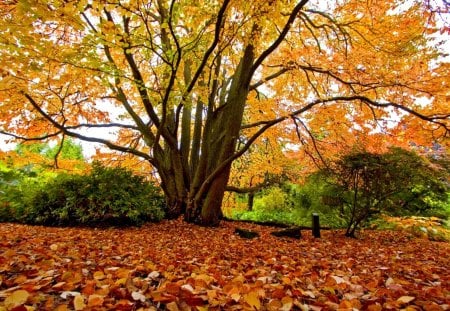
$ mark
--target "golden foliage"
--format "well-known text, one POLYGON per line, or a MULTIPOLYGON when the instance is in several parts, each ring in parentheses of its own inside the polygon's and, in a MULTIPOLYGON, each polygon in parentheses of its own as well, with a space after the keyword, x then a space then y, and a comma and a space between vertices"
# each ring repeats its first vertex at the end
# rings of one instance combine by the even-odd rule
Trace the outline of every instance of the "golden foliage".
MULTIPOLYGON (((229 1, 175 1, 172 6, 164 1, 130 1, 113 3, 101 1, 40 1, 8 1, 0 6, 0 130, 20 137, 57 136, 65 131, 84 139, 93 137, 100 127, 109 129, 117 136, 113 142, 96 135, 96 140, 118 151, 153 158, 154 147, 178 146, 181 133, 180 111, 200 105, 211 116, 220 109, 234 74, 246 47, 252 46, 257 61, 245 108, 241 134, 242 146, 265 125, 273 122, 273 126, 256 140, 256 145, 236 166, 232 180, 241 179, 240 184, 247 185, 262 179, 266 171, 275 174, 286 172, 294 160, 301 161, 305 172, 323 164, 357 144, 381 152, 391 145, 408 146, 430 146, 438 142, 443 148, 448 148, 450 67, 440 55, 447 39, 432 39, 440 30, 434 14, 418 1, 400 7, 396 1, 378 1, 369 5, 357 0, 343 1, 324 5, 308 4, 300 11, 283 41, 274 50, 269 49, 283 30, 295 3, 287 0, 229 1), (223 24, 216 24, 221 6, 226 3, 223 24), (192 78, 201 64, 206 65, 197 76, 198 80, 191 85, 192 78), (173 134, 173 141, 167 140, 166 130, 173 134), (208 52, 216 38, 218 45, 208 52), (237 176, 244 171, 248 176, 237 176)), ((199 120, 191 116, 191 134, 196 121, 205 126, 205 119, 199 120)), ((127 160, 128 166, 141 165, 134 160, 127 160)))

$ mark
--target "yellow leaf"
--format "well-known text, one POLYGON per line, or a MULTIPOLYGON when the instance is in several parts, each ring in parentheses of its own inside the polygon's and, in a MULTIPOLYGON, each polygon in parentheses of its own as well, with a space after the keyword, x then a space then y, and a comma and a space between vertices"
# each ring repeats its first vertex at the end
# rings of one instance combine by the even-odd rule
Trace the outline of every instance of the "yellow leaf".
POLYGON ((208 283, 210 283, 212 281, 212 277, 206 274, 202 274, 195 276, 195 279, 199 280, 203 280, 208 283))
POLYGON ((86 306, 85 302, 84 301, 84 297, 82 295, 78 295, 76 296, 75 296, 73 301, 74 309, 77 310, 83 310, 86 306))
POLYGON ((244 301, 257 310, 260 310, 261 306, 260 299, 259 301, 258 293, 254 291, 253 291, 251 292, 250 292, 244 296, 244 301))
POLYGON ((293 303, 293 299, 291 297, 287 296, 286 296, 281 299, 282 307, 278 310, 284 311, 288 311, 292 309, 293 303))
POLYGON ((212 300, 216 298, 217 296, 217 291, 215 290, 207 290, 207 294, 208 300, 212 300))
POLYGON ((244 276, 243 275, 239 275, 237 276, 231 281, 236 282, 244 282, 245 280, 244 276))
POLYGON ((125 285, 127 280, 127 278, 122 278, 118 279, 116 282, 115 280, 115 285, 125 285))
POLYGON ((105 278, 107 276, 105 276, 103 271, 96 271, 93 275, 94 279, 99 280, 101 280, 105 278))
POLYGON ((166 305, 166 309, 170 311, 179 311, 179 309, 175 301, 171 302, 166 305))
POLYGON ((25 304, 27 300, 30 295, 26 290, 15 290, 10 296, 5 299, 4 304, 7 309, 12 309, 18 306, 25 304))
POLYGON ((234 293, 229 296, 236 302, 238 302, 240 300, 241 296, 239 293, 234 293))
POLYGON ((122 268, 118 269, 115 275, 119 278, 124 278, 126 279, 130 273, 130 270, 122 268))
POLYGON ((401 296, 401 297, 397 299, 397 302, 404 304, 406 304, 414 300, 416 298, 412 296, 401 296))

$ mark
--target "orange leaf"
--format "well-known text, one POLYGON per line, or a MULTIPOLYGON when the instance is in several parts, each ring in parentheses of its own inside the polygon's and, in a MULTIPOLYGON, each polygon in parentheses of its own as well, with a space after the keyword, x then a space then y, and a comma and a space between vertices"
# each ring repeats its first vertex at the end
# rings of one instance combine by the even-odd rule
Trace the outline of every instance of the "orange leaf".
POLYGON ((104 297, 100 295, 94 294, 93 294, 88 297, 88 307, 95 307, 100 306, 102 305, 104 301, 104 297))
POLYGON ((82 295, 79 295, 75 296, 73 301, 74 309, 78 311, 79 310, 83 310, 86 306, 85 302, 84 301, 84 297, 82 295))
POLYGON ((271 311, 280 311, 283 306, 282 302, 280 300, 276 299, 271 299, 268 304, 267 307, 268 310, 271 311))

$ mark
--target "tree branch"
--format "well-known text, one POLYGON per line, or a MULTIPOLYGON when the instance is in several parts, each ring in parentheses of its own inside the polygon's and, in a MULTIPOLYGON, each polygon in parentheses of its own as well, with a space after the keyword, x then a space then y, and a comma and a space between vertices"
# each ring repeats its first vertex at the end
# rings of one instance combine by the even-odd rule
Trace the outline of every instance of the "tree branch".
POLYGON ((68 136, 73 137, 85 141, 99 143, 104 145, 113 150, 114 150, 126 153, 133 154, 144 159, 148 161, 152 164, 154 164, 153 158, 148 154, 142 152, 135 149, 121 146, 113 143, 107 140, 94 137, 87 136, 77 133, 68 130, 65 126, 58 123, 45 112, 41 108, 33 98, 28 94, 22 91, 22 93, 37 111, 41 115, 50 123, 62 133, 68 136))
POLYGON ((1 134, 12 137, 15 139, 26 141, 41 141, 50 138, 55 137, 61 134, 63 132, 59 131, 51 134, 42 135, 44 136, 34 137, 26 137, 18 135, 8 132, 1 130, 0 129, 0 134, 1 134))
POLYGON ((292 24, 296 18, 301 9, 305 6, 308 1, 309 0, 301 0, 294 8, 290 14, 289 18, 280 34, 277 39, 273 42, 271 46, 263 52, 261 54, 258 58, 253 65, 251 69, 251 74, 253 74, 266 58, 282 43, 288 33, 290 29, 292 24))
POLYGON ((294 68, 289 67, 285 67, 279 70, 279 71, 272 74, 255 83, 251 85, 250 84, 249 90, 253 90, 271 80, 276 78, 289 71, 293 69, 294 68))
POLYGON ((225 14, 226 9, 230 1, 231 0, 224 0, 220 9, 218 13, 215 29, 214 39, 207 51, 206 51, 200 64, 185 92, 182 97, 184 101, 193 89, 204 69, 210 56, 218 44, 220 39, 220 33, 223 25, 225 14))

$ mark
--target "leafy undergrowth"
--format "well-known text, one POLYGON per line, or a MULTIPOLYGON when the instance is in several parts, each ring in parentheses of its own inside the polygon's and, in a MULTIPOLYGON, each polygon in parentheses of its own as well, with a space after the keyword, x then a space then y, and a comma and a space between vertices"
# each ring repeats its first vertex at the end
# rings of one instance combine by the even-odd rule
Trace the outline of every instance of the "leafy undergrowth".
POLYGON ((343 238, 343 232, 322 231, 322 238, 316 240, 306 230, 300 240, 273 237, 270 233, 273 228, 249 224, 239 224, 239 227, 259 232, 261 237, 250 240, 243 239, 233 234, 236 224, 224 221, 219 228, 206 228, 187 224, 178 219, 136 228, 119 229, 55 228, 0 223, 0 310, 263 310, 450 310, 450 244, 443 242, 434 242, 397 231, 363 231, 360 239, 343 238))
POLYGON ((401 230, 405 230, 416 236, 426 238, 430 240, 435 241, 450 242, 450 230, 443 226, 444 221, 436 217, 420 217, 416 216, 406 217, 387 217, 387 216, 382 219, 389 223, 394 225, 394 227, 401 230))

